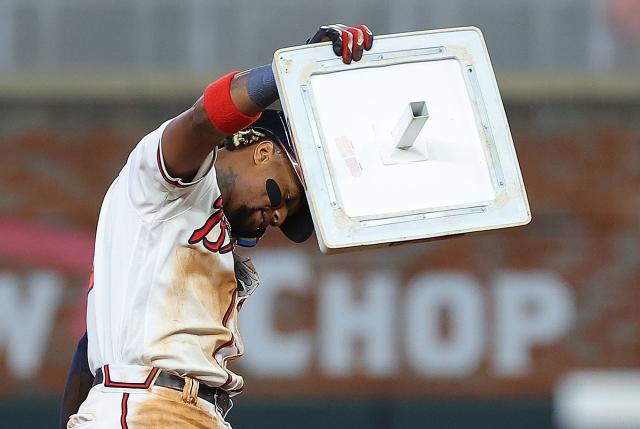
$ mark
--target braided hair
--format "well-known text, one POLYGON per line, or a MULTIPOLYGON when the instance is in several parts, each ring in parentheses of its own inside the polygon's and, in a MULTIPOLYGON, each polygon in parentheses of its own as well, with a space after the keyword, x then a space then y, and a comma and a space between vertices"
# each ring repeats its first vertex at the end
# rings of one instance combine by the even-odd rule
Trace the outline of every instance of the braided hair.
POLYGON ((283 148, 281 147, 278 139, 270 133, 266 133, 254 128, 247 128, 249 129, 242 130, 234 134, 223 139, 222 143, 227 150, 232 151, 243 148, 267 139, 272 140, 276 143, 274 146, 274 150, 279 158, 287 159, 283 148))
POLYGON ((224 146, 227 149, 231 151, 256 143, 268 137, 266 134, 252 128, 247 128, 249 129, 239 131, 232 135, 227 137, 223 140, 224 146))

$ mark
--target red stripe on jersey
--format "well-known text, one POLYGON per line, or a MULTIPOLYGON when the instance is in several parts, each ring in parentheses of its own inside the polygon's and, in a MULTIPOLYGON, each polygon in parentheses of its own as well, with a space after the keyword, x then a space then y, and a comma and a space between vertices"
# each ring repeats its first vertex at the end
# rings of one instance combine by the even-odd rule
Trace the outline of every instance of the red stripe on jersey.
POLYGON ((232 382, 232 378, 230 373, 228 373, 228 376, 226 382, 219 388, 223 389, 227 386, 232 382))
POLYGON ((169 177, 165 171, 161 160, 161 154, 160 145, 161 143, 158 144, 157 155, 157 165, 160 172, 164 180, 170 184, 175 186, 179 188, 186 188, 190 185, 187 185, 179 183, 179 180, 169 177))
MULTIPOLYGON (((218 347, 219 348, 215 351, 217 352, 227 347, 229 347, 233 345, 235 341, 234 335, 232 333, 231 339, 225 343, 218 347)), ((225 359, 224 357, 223 360, 225 359)))
POLYGON ((121 404, 121 417, 120 421, 122 429, 128 429, 128 426, 126 421, 128 410, 128 406, 127 404, 129 396, 129 393, 124 393, 123 396, 121 404))
MULTIPOLYGON (((223 326, 226 327, 230 318, 236 302, 236 293, 234 290, 231 302, 223 318, 223 326)), ((214 351, 213 355, 215 360, 215 355, 221 350, 227 347, 231 346, 235 343, 235 339, 233 333, 231 333, 231 339, 220 346, 214 351)), ((223 389, 227 386, 232 382, 232 378, 231 373, 227 372, 228 376, 226 382, 219 388, 223 389)), ((225 359, 223 357, 222 361, 223 363, 225 359)), ((226 371, 226 367, 222 369, 226 371)))
POLYGON ((224 316, 223 321, 223 326, 227 327, 226 326, 231 315, 231 313, 235 305, 236 299, 236 292, 234 291, 232 295, 232 299, 230 304, 224 316))
POLYGON ((142 389, 148 389, 151 385, 159 369, 154 367, 150 372, 145 381, 141 383, 137 383, 117 382, 110 379, 109 365, 104 365, 103 371, 104 377, 104 386, 107 387, 121 388, 142 389))

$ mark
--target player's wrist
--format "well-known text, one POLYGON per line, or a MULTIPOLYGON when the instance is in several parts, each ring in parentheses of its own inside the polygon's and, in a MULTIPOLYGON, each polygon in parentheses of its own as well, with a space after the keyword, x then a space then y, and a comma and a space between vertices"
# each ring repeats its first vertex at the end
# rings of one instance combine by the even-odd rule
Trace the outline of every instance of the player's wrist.
POLYGON ((275 79, 271 64, 266 64, 266 65, 252 69, 246 72, 246 87, 247 93, 252 102, 257 106, 264 109, 276 101, 279 97, 275 79))
POLYGON ((232 96, 232 84, 239 72, 235 71, 222 77, 208 85, 203 94, 203 105, 210 123, 218 130, 226 134, 232 134, 247 127, 257 120, 261 114, 261 108, 256 112, 250 112, 243 108, 240 98, 232 96))

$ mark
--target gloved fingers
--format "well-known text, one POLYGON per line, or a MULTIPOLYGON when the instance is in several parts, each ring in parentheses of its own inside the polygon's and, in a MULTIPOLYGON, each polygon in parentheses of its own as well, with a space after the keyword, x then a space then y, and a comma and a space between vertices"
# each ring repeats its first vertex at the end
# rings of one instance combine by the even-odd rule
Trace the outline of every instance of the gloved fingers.
POLYGON ((355 27, 351 27, 341 24, 334 24, 321 27, 315 35, 306 42, 309 43, 316 43, 326 41, 331 41, 333 50, 337 56, 341 56, 344 63, 349 64, 353 61, 359 61, 362 57, 363 51, 371 49, 373 42, 373 34, 366 25, 361 24, 355 27))
POLYGON ((365 25, 361 24, 355 27, 359 29, 363 32, 364 40, 364 49, 368 51, 368 50, 372 49, 374 36, 370 29, 365 25))
MULTIPOLYGON (((354 61, 359 61, 362 57, 364 46, 364 35, 362 30, 356 27, 351 27, 340 24, 338 25, 344 35, 345 32, 351 35, 349 39, 348 48, 351 54, 351 59, 354 61)), ((351 61, 347 59, 345 62, 344 52, 343 50, 343 61, 348 65, 351 61)))
POLYGON ((332 47, 335 55, 344 57, 345 47, 345 38, 342 31, 340 24, 337 24, 320 27, 325 29, 325 33, 328 40, 332 42, 332 47))
POLYGON ((351 63, 353 58, 354 42, 354 38, 352 33, 347 30, 342 30, 341 39, 342 37, 342 59, 343 63, 347 64, 351 63))
POLYGON ((353 37, 353 52, 352 56, 354 61, 358 61, 362 58, 364 49, 364 34, 362 30, 356 27, 351 27, 349 30, 353 37))
POLYGON ((353 35, 348 30, 349 27, 341 24, 334 24, 330 25, 324 26, 326 34, 329 39, 332 43, 334 52, 337 56, 341 56, 344 63, 348 64, 352 61, 353 43, 353 35))

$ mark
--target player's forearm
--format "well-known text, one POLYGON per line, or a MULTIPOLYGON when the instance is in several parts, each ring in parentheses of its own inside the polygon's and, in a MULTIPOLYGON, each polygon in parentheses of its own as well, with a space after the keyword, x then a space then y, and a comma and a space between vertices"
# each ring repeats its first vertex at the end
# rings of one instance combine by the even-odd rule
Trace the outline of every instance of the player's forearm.
MULTIPOLYGON (((231 99, 239 111, 243 114, 249 116, 254 116, 258 114, 278 99, 277 87, 271 66, 272 65, 268 64, 263 66, 252 69, 236 74, 231 81, 230 91, 231 99)), ((192 125, 195 130, 200 130, 204 131, 208 128, 210 134, 218 133, 223 136, 229 135, 228 133, 216 127, 209 118, 205 109, 205 104, 202 97, 194 106, 195 112, 192 125)))
MULTIPOLYGON (((189 180, 194 175, 206 157, 230 132, 222 127, 216 125, 207 111, 206 95, 199 98, 191 108, 173 121, 167 128, 163 137, 163 153, 165 164, 171 176, 189 180)), ((229 89, 231 100, 239 112, 249 117, 255 116, 278 99, 277 89, 270 64, 236 74, 231 81, 229 89)), ((208 100, 209 109, 216 109, 215 100, 208 100)))
POLYGON ((278 99, 277 87, 271 65, 267 64, 238 74, 234 78, 231 88, 232 99, 241 112, 251 116, 255 115, 266 108, 278 99))

